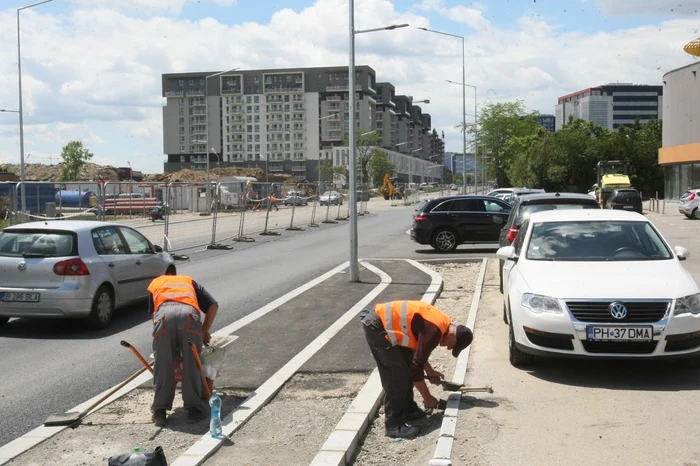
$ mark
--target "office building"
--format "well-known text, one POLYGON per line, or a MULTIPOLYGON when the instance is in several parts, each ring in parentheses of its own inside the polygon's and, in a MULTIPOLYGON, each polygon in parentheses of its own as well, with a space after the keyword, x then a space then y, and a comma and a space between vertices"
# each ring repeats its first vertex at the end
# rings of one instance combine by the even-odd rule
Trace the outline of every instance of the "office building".
POLYGON ((560 97, 556 109, 556 130, 558 130, 572 118, 592 121, 605 128, 615 130, 622 126, 632 126, 638 117, 642 123, 649 121, 651 118, 662 119, 663 97, 663 86, 651 85, 616 84, 607 84, 600 86, 582 90, 560 97))
MULTIPOLYGON (((164 171, 171 172, 186 168, 200 170, 215 166, 256 166, 277 173, 283 172, 311 180, 316 179, 316 165, 324 150, 345 145, 349 132, 349 96, 347 67, 306 68, 235 71, 214 76, 215 72, 164 74, 162 78, 162 95, 167 99, 163 111, 164 153, 168 156, 164 171)), ((380 133, 383 147, 425 158, 429 156, 429 143, 423 150, 423 140, 429 131, 430 117, 413 104, 410 96, 398 96, 394 103, 394 87, 388 83, 377 84, 374 70, 368 66, 357 66, 355 85, 356 104, 355 113, 357 134, 376 130, 380 133), (401 141, 408 143, 397 147, 401 141)))
POLYGON ((556 130, 555 115, 547 114, 539 114, 537 117, 537 123, 548 131, 553 132, 556 130))

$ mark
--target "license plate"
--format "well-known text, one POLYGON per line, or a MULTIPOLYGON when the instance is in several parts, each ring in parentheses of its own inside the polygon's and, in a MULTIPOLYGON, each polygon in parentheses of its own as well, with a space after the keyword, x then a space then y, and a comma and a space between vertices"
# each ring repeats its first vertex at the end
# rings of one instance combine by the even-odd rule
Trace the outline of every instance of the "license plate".
POLYGON ((18 292, 5 292, 0 295, 0 299, 4 302, 40 302, 40 293, 18 292))
POLYGON ((589 341, 652 341, 653 337, 653 327, 649 326, 635 327, 611 327, 587 326, 587 336, 589 341))
POLYGON ((625 206, 622 208, 626 209, 630 209, 630 210, 634 208, 634 206, 625 206))

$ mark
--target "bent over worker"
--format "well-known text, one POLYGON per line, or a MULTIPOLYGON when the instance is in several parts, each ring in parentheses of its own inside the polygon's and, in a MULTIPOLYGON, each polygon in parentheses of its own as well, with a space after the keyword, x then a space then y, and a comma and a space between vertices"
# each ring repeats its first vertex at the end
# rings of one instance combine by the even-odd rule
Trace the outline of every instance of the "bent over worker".
POLYGON ((395 301, 376 305, 374 310, 365 309, 360 314, 366 339, 377 365, 382 385, 385 392, 384 406, 385 416, 385 432, 387 436, 407 438, 416 436, 420 431, 415 427, 406 424, 426 416, 426 412, 420 408, 414 400, 413 391, 414 385, 422 396, 425 409, 438 408, 438 401, 430 392, 425 382, 426 378, 434 384, 439 384, 444 375, 433 369, 428 360, 433 350, 438 346, 444 346, 451 350, 454 357, 471 344, 473 337, 471 330, 462 325, 455 325, 449 316, 437 308, 422 301, 395 301))
POLYGON ((188 340, 195 344, 197 351, 201 353, 203 343, 208 344, 211 339, 209 331, 218 311, 218 304, 210 294, 190 277, 178 275, 164 275, 154 279, 148 287, 150 294, 149 310, 153 317, 153 348, 155 356, 154 375, 154 400, 151 408, 153 421, 156 426, 163 426, 166 421, 166 411, 171 410, 175 394, 176 383, 174 371, 174 362, 177 355, 182 354, 182 375, 181 382, 183 403, 188 413, 187 421, 191 423, 198 422, 206 417, 208 412, 208 402, 202 399, 203 388, 198 366, 188 340), (202 324, 202 312, 205 320, 202 324))

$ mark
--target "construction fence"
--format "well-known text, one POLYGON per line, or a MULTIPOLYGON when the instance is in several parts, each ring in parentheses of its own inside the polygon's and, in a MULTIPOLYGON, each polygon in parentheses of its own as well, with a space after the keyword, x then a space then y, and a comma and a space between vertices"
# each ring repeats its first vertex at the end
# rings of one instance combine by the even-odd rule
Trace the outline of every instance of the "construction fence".
MULTIPOLYGON (((0 211, 3 218, 3 226, 41 220, 85 220, 113 222, 128 226, 138 231, 153 244, 161 245, 166 251, 175 252, 199 248, 216 249, 229 249, 237 242, 253 242, 257 236, 278 235, 285 231, 297 231, 315 227, 322 223, 336 223, 348 220, 350 215, 349 196, 331 185, 322 183, 264 183, 247 180, 215 183, 147 182, 82 182, 60 183, 50 182, 0 183, 0 211)), ((364 185, 357 185, 357 216, 369 214, 369 188, 364 185)), ((379 198, 374 200, 375 205, 385 200, 379 198)), ((405 199, 391 202, 409 202, 405 199)))

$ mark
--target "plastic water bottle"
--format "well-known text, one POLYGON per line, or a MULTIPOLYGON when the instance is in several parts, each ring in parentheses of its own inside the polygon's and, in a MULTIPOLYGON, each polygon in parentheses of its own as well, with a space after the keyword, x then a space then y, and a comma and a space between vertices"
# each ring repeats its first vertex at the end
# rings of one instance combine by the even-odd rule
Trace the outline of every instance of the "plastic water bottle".
POLYGON ((221 399, 216 392, 216 390, 212 390, 212 394, 209 403, 211 410, 210 433, 213 438, 219 438, 222 436, 221 407, 222 403, 221 399))
POLYGON ((139 446, 134 447, 134 453, 132 453, 128 460, 125 464, 125 466, 146 466, 147 458, 145 454, 141 453, 141 450, 139 446))

